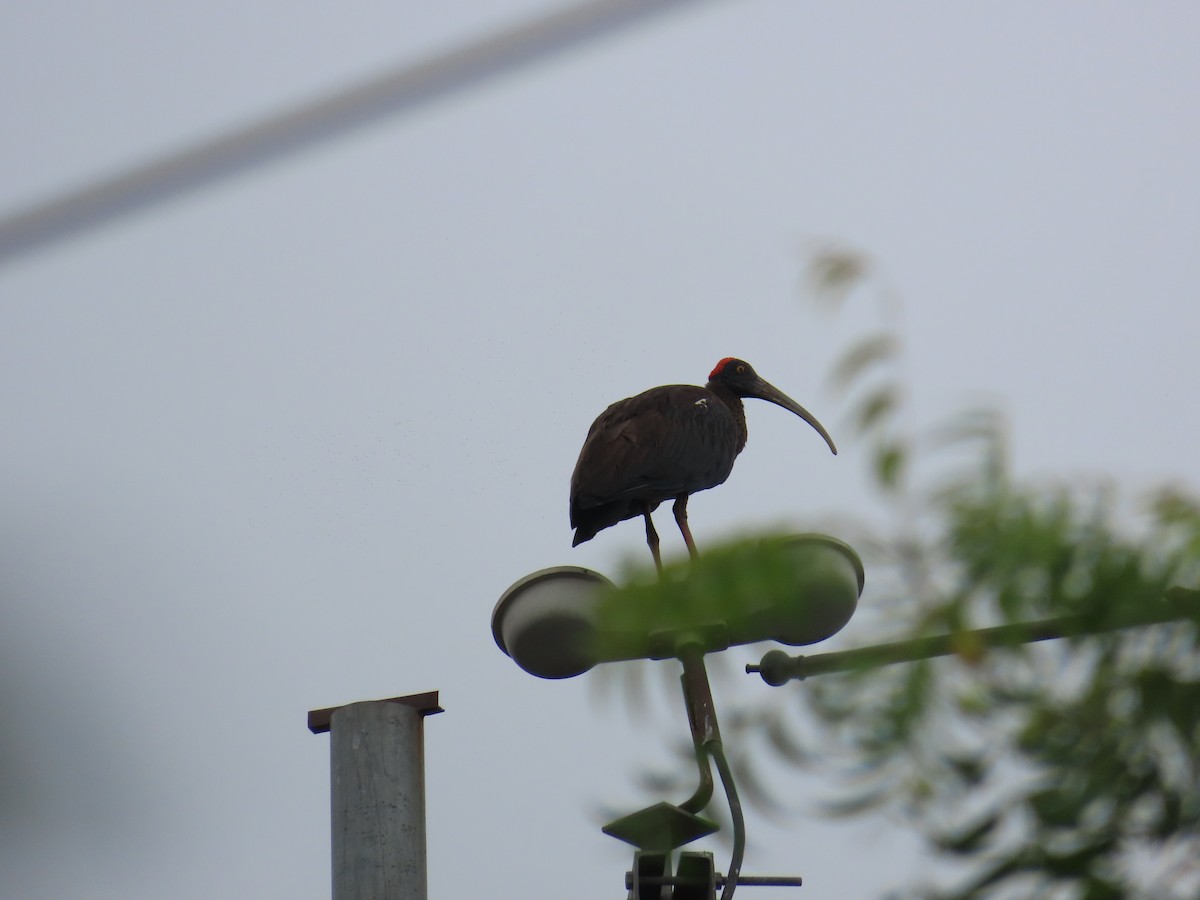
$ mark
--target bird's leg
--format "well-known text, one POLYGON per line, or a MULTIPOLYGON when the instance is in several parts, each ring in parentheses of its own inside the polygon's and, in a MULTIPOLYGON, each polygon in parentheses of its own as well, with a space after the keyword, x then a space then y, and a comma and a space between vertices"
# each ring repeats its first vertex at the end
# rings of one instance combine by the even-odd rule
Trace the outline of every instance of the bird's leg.
POLYGON ((696 559, 699 555, 688 525, 686 508, 688 499, 688 494, 681 494, 676 498, 673 508, 675 519, 684 539, 692 559, 696 559))
POLYGON ((661 574, 662 570, 662 565, 659 548, 660 540, 652 521, 650 508, 649 504, 643 504, 643 515, 645 519, 646 527, 646 535, 647 543, 653 556, 657 571, 661 574))

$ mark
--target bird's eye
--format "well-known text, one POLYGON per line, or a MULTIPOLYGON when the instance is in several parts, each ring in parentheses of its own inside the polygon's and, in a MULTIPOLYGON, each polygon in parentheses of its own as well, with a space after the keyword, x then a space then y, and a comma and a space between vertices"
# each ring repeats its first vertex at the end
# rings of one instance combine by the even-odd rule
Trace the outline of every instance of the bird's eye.
POLYGON ((744 374, 745 370, 745 366, 743 365, 737 365, 736 370, 737 374, 744 374))

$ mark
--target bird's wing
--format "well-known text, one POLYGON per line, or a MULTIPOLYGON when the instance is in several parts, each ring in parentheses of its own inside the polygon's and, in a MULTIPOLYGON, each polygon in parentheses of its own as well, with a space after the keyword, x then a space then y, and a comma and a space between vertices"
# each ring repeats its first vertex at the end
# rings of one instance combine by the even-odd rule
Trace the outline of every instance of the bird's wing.
MULTIPOLYGON (((712 485, 695 483, 709 479, 709 473, 724 466, 716 457, 725 454, 732 463, 735 428, 727 407, 703 387, 684 385, 672 385, 653 389, 611 405, 593 423, 572 476, 571 493, 572 512, 635 496, 654 502, 712 485), (647 492, 660 496, 645 498, 647 492)), ((726 468, 716 484, 729 474, 726 468)))

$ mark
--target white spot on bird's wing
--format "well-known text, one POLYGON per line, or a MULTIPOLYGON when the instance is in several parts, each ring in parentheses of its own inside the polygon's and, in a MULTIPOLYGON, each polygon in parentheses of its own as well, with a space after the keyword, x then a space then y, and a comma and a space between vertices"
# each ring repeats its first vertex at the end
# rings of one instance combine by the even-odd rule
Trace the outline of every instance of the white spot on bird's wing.
POLYGON ((695 401, 694 405, 707 408, 708 401, 707 398, 702 398, 695 401))

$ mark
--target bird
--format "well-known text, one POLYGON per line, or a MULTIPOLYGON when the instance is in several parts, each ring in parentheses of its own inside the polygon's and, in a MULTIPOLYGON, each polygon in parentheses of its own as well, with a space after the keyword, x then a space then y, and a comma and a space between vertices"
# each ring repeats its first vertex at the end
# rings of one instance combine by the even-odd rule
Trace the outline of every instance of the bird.
POLYGON ((688 496, 724 484, 748 438, 743 398, 757 398, 771 402, 801 417, 819 433, 836 456, 838 450, 829 434, 816 418, 796 402, 759 376, 749 362, 728 356, 717 363, 704 386, 676 384, 656 387, 612 404, 592 422, 572 475, 570 487, 570 524, 574 530, 573 547, 587 541, 602 530, 628 519, 644 516, 647 542, 658 570, 662 570, 659 538, 650 516, 661 503, 673 499, 673 514, 692 559, 698 555, 687 519, 688 496))

